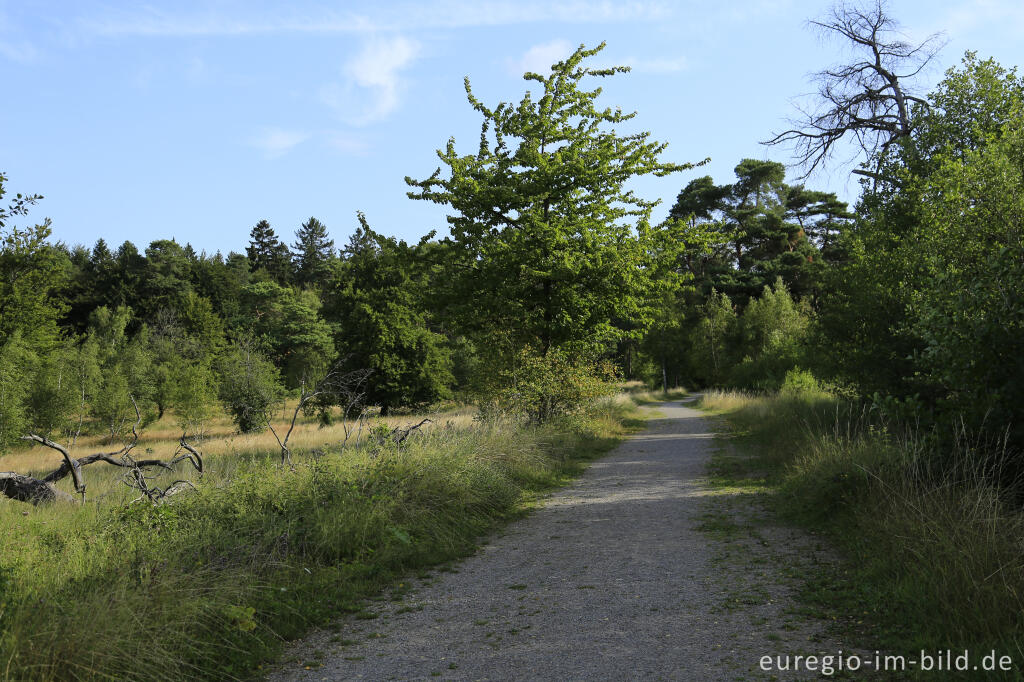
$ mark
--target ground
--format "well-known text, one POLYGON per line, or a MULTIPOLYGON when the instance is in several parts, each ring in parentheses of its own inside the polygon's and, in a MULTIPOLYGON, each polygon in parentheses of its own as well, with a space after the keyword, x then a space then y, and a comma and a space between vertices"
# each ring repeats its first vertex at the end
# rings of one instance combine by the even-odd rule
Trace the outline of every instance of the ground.
POLYGON ((548 680, 630 679, 711 680, 819 678, 819 674, 767 673, 758 666, 762 656, 836 654, 844 647, 826 635, 826 624, 801 613, 793 595, 795 578, 813 562, 830 561, 829 552, 814 538, 774 525, 755 491, 710 485, 708 463, 724 444, 716 443, 710 420, 681 402, 656 405, 646 429, 594 464, 572 485, 551 496, 540 509, 482 547, 479 553, 453 568, 403 583, 395 593, 294 645, 268 680, 411 679, 492 680, 521 679, 548 680))

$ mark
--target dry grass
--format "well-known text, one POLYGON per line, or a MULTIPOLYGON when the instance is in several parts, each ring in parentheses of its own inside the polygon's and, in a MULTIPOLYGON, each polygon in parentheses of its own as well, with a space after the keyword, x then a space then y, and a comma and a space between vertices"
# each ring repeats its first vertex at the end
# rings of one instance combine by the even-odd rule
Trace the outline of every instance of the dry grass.
MULTIPOLYGON (((243 454, 280 452, 277 442, 269 429, 254 433, 240 433, 227 415, 221 414, 211 418, 205 425, 203 438, 195 441, 204 455, 217 457, 243 454)), ((374 413, 364 421, 363 436, 369 428, 383 423, 387 428, 404 427, 416 423, 426 416, 433 420, 433 424, 424 425, 424 429, 450 424, 456 427, 468 427, 476 413, 476 407, 462 406, 422 414, 381 417, 374 413)), ((0 456, 0 470, 39 475, 54 470, 61 462, 59 453, 41 446, 25 446, 0 456)), ((181 431, 176 422, 173 412, 167 412, 160 421, 149 425, 141 430, 135 455, 151 452, 153 457, 165 458, 175 451, 181 431)), ((340 422, 328 427, 320 427, 315 418, 305 418, 301 414, 289 441, 290 448, 297 453, 340 442, 345 438, 344 427, 340 422)), ((97 452, 116 450, 121 443, 109 444, 103 435, 79 436, 71 453, 78 457, 97 452)), ((281 437, 287 431, 295 404, 295 400, 288 400, 276 411, 272 423, 281 437)), ((102 466, 98 464, 90 467, 90 472, 102 466)))
MULTIPOLYGON (((275 653, 282 641, 359 606, 359 600, 412 571, 467 555, 483 535, 519 513, 535 496, 578 472, 586 461, 613 445, 630 415, 628 400, 605 400, 573 418, 536 426, 508 420, 473 421, 468 409, 433 414, 436 424, 401 445, 367 441, 342 453, 330 443, 341 434, 304 421, 295 446, 329 446, 323 458, 297 452, 294 468, 279 466, 273 437, 222 434, 204 443, 210 469, 194 491, 164 506, 117 504, 129 494, 114 467, 96 464, 87 469, 90 504, 34 507, 0 498, 0 679, 53 680, 116 680, 246 679, 256 674, 255 665, 275 653)), ((145 447, 169 448, 173 430, 149 429, 145 447)), ((418 416, 398 416, 376 422, 405 426, 418 416)))

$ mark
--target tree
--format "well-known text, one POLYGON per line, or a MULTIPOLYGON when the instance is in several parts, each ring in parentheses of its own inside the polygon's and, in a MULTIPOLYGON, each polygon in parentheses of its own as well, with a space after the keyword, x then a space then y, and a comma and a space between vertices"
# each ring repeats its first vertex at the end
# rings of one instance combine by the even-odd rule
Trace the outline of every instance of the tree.
POLYGON ((674 230, 681 240, 680 267, 693 274, 697 290, 705 301, 713 288, 724 293, 742 307, 780 277, 794 296, 800 299, 813 298, 820 288, 820 278, 831 259, 843 257, 836 241, 852 217, 835 194, 809 190, 801 185, 792 186, 785 183, 785 167, 779 162, 744 159, 735 167, 736 183, 729 185, 715 185, 710 177, 693 180, 679 194, 669 216, 675 223, 664 228, 674 230))
POLYGON ((283 395, 277 368, 257 350, 252 340, 244 339, 224 354, 217 366, 219 377, 219 398, 241 432, 246 433, 262 430, 268 426, 270 406, 283 395))
POLYGON ((267 220, 260 220, 252 229, 250 235, 250 243, 246 250, 251 271, 255 273, 260 271, 264 272, 280 284, 284 285, 289 281, 291 274, 291 255, 287 246, 279 240, 275 232, 267 220))
POLYGON ((806 170, 806 176, 832 155, 837 144, 844 138, 853 138, 868 159, 883 156, 894 143, 912 134, 915 122, 912 112, 913 105, 928 107, 927 100, 916 94, 909 82, 928 65, 942 45, 939 35, 932 35, 917 45, 908 43, 899 37, 897 23, 889 16, 884 0, 869 0, 860 5, 836 4, 827 18, 809 22, 829 36, 836 35, 848 41, 853 49, 865 56, 846 64, 836 65, 814 74, 819 85, 816 102, 800 109, 800 116, 794 123, 794 127, 778 134, 764 143, 770 145, 794 143, 797 157, 806 170))
POLYGON ((183 309, 185 300, 192 292, 191 273, 192 263, 183 247, 173 239, 153 241, 146 250, 146 259, 140 299, 135 309, 141 320, 150 319, 158 310, 167 309, 178 312, 183 309))
POLYGON ((262 281, 249 284, 242 288, 242 308, 250 321, 245 328, 257 337, 277 367, 284 370, 286 385, 290 388, 297 388, 310 377, 323 375, 335 359, 335 351, 331 336, 331 329, 320 314, 321 301, 313 291, 297 291, 279 285, 274 282, 262 281))
POLYGON ((476 98, 466 78, 465 85, 469 104, 484 117, 478 152, 459 155, 453 139, 437 154, 449 173, 443 178, 439 167, 426 181, 407 178, 410 198, 448 205, 454 212, 448 217, 452 248, 450 305, 461 327, 485 342, 480 346, 499 349, 506 358, 514 357, 516 348, 533 345, 542 354, 557 346, 591 347, 613 341, 623 333, 612 325, 612 319, 643 319, 647 313, 647 278, 644 267, 651 209, 657 202, 643 200, 625 187, 631 179, 650 174, 661 176, 692 166, 659 162, 666 144, 651 141, 649 132, 621 135, 614 129, 636 115, 594 106, 602 90, 581 90, 582 81, 589 77, 606 77, 629 70, 625 67, 589 68, 582 63, 602 50, 604 43, 593 49, 579 48, 566 59, 553 65, 549 75, 525 74, 541 90, 538 101, 528 90, 518 105, 502 103, 491 109, 476 98))
MULTIPOLYGON (((869 395, 876 392, 901 398, 915 396, 930 407, 945 401, 950 392, 944 381, 933 382, 918 361, 925 357, 926 342, 916 320, 923 312, 921 295, 937 286, 937 276, 950 269, 952 280, 968 288, 982 281, 991 282, 988 274, 982 276, 973 263, 993 258, 993 267, 1002 268, 996 254, 1008 241, 993 236, 1014 213, 998 194, 1005 191, 1005 200, 1014 197, 1011 171, 997 182, 994 177, 982 180, 981 168, 995 168, 995 157, 978 157, 1013 130, 1024 100, 1024 82, 1015 72, 968 52, 959 67, 951 68, 929 98, 930 107, 915 112, 914 134, 889 151, 878 168, 888 180, 867 184, 858 206, 858 218, 839 243, 848 254, 847 262, 827 275, 818 318, 823 344, 817 356, 831 360, 830 374, 869 395), (968 273, 979 276, 973 283, 961 278, 968 273), (976 220, 984 210, 989 212, 987 221, 976 220)), ((1013 158, 1013 151, 1003 150, 1004 158, 1013 158)))
POLYGON ((358 227, 343 252, 343 260, 332 285, 325 295, 325 315, 336 326, 335 343, 341 355, 347 357, 349 367, 372 370, 366 382, 366 400, 380 406, 384 415, 393 407, 410 407, 428 404, 449 396, 452 381, 450 353, 444 336, 431 329, 424 303, 428 280, 417 247, 374 232, 360 212, 358 227))
POLYGON ((329 239, 326 228, 316 217, 312 217, 303 224, 296 233, 296 242, 293 246, 293 267, 296 283, 305 287, 324 282, 329 274, 330 263, 335 257, 333 240, 329 239))
MULTIPOLYGON (((61 290, 65 282, 67 269, 67 258, 64 252, 47 242, 51 233, 50 220, 24 229, 12 224, 13 219, 27 214, 30 206, 35 204, 42 196, 17 194, 7 207, 0 206, 0 343, 19 332, 24 343, 35 349, 48 349, 58 345, 60 333, 56 322, 66 309, 64 302, 56 293, 61 290)), ((6 175, 0 173, 0 200, 5 196, 6 175)))
POLYGON ((730 365, 730 348, 731 338, 736 332, 737 316, 731 301, 726 294, 712 291, 711 297, 702 308, 699 321, 691 332, 692 362, 691 374, 703 385, 720 385, 730 365))

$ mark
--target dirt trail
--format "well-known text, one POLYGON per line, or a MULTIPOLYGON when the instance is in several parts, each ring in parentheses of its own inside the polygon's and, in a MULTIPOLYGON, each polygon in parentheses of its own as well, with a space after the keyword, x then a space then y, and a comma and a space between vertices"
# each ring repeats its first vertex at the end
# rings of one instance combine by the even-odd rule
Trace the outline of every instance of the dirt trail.
POLYGON ((450 573, 441 573, 406 594, 403 600, 371 603, 379 619, 342 621, 340 633, 320 632, 297 644, 269 679, 276 681, 360 679, 571 680, 639 679, 704 680, 769 679, 757 664, 763 654, 836 652, 840 647, 823 639, 820 624, 794 615, 786 574, 816 552, 806 537, 764 523, 757 503, 711 494, 706 484, 707 465, 714 447, 711 425, 699 412, 680 403, 665 403, 643 433, 628 438, 616 451, 593 464, 577 482, 553 495, 539 511, 514 524, 450 573))

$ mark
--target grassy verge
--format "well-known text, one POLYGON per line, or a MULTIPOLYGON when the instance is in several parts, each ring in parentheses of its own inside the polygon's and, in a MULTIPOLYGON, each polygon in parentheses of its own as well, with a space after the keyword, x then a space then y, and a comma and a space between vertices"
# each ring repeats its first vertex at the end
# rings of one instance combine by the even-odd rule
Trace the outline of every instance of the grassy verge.
POLYGON ((300 456, 295 471, 277 466, 273 450, 210 456, 198 492, 161 507, 108 501, 71 508, 58 505, 34 508, 8 501, 0 502, 0 679, 139 680, 230 679, 250 677, 259 661, 274 657, 284 642, 346 610, 359 611, 361 599, 416 569, 464 556, 473 550, 480 537, 523 512, 536 496, 576 475, 588 460, 609 449, 632 424, 631 402, 607 401, 584 417, 532 429, 508 423, 449 425, 432 429, 398 446, 374 446, 322 457, 300 456))
POLYGON ((702 398, 702 407, 723 417, 743 457, 717 457, 711 479, 719 485, 738 485, 745 480, 767 485, 774 508, 786 519, 827 534, 843 555, 842 563, 806 575, 803 597, 821 614, 836 620, 846 636, 854 635, 859 646, 915 655, 922 650, 971 650, 975 663, 991 651, 1013 657, 1014 669, 1001 677, 1020 680, 1024 654, 1024 516, 980 475, 981 451, 967 442, 956 452, 937 452, 927 437, 911 432, 895 432, 878 420, 829 395, 812 391, 782 396, 759 396, 710 391, 702 398))

